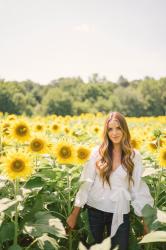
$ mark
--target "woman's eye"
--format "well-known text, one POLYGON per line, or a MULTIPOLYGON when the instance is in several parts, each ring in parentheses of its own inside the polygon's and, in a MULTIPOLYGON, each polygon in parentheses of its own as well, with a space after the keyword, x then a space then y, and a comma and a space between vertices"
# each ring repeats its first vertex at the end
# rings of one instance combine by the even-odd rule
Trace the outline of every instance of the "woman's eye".
POLYGON ((121 128, 119 127, 116 128, 119 130, 121 130, 121 128))
POLYGON ((108 128, 108 131, 111 131, 112 129, 113 128, 108 128))

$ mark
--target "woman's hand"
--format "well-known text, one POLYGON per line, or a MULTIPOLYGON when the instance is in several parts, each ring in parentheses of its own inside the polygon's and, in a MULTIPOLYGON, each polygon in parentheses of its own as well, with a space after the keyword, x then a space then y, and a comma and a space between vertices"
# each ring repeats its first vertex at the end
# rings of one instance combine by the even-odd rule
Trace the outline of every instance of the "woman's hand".
POLYGON ((149 230, 147 225, 143 219, 143 235, 145 235, 149 233, 149 230))
POLYGON ((67 233, 71 230, 75 228, 77 221, 77 219, 79 215, 80 211, 80 207, 74 207, 73 211, 72 212, 69 216, 66 221, 67 223, 67 233))
POLYGON ((144 229, 143 234, 145 235, 149 233, 149 230, 146 224, 144 224, 143 227, 144 229))
POLYGON ((66 221, 68 226, 70 229, 74 229, 76 225, 77 221, 77 216, 75 214, 71 213, 67 219, 67 221, 66 221))

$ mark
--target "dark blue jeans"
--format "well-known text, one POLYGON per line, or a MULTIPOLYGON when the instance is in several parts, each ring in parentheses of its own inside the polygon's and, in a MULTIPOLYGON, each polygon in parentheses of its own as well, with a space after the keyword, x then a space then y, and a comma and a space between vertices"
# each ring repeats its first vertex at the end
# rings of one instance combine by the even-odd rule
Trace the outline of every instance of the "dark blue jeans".
MULTIPOLYGON (((100 243, 104 240, 105 237, 109 237, 111 232, 111 227, 113 215, 113 213, 104 212, 100 210, 87 206, 88 212, 89 226, 95 242, 93 244, 100 243)), ((123 217, 124 222, 120 225, 114 237, 112 237, 111 242, 112 246, 111 249, 118 245, 119 246, 119 250, 128 250, 129 236, 130 222, 129 218, 129 214, 124 214, 123 217)))

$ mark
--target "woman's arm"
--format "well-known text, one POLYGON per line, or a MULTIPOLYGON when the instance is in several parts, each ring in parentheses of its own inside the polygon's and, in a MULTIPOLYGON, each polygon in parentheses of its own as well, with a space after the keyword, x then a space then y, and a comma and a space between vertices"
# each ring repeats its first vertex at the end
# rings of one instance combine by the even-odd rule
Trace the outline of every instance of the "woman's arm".
POLYGON ((74 229, 76 225, 78 217, 80 213, 81 208, 79 207, 74 207, 73 211, 71 213, 67 219, 67 224, 69 228, 70 229, 74 229))
POLYGON ((144 228, 143 233, 145 235, 149 233, 149 230, 147 224, 146 225, 145 221, 143 217, 143 230, 144 228))
POLYGON ((130 190, 131 192, 131 205, 133 206, 135 214, 138 216, 142 217, 142 210, 145 205, 148 204, 151 206, 153 206, 154 200, 153 202, 153 197, 152 197, 148 186, 144 180, 142 180, 142 174, 143 170, 142 159, 141 155, 137 150, 136 152, 134 162, 133 178, 134 184, 133 183, 130 190))
POLYGON ((76 225, 78 217, 80 213, 81 208, 83 208, 87 201, 89 192, 93 183, 95 179, 96 173, 96 166, 95 168, 96 159, 98 152, 97 148, 94 148, 91 153, 90 158, 84 166, 83 169, 81 176, 79 181, 82 182, 78 192, 77 192, 74 203, 74 207, 70 215, 68 216, 67 221, 68 229, 74 229, 74 228, 76 225))

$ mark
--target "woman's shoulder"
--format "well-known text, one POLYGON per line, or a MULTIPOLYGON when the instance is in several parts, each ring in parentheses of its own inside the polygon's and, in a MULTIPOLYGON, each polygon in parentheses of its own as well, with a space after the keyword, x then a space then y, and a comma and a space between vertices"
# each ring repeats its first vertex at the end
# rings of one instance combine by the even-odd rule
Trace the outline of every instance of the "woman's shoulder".
POLYGON ((140 151, 136 149, 133 149, 131 156, 133 161, 135 162, 141 160, 142 158, 140 151))

